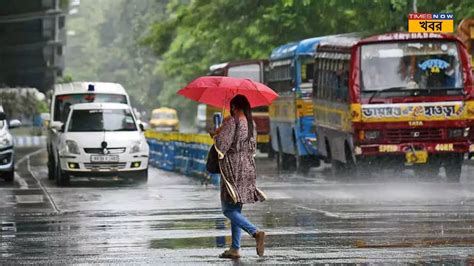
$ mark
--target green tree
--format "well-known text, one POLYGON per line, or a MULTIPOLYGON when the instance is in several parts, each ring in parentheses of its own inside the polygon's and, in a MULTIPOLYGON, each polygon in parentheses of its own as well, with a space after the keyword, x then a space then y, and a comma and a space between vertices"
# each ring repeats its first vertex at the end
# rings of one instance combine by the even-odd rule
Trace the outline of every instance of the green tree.
MULTIPOLYGON (((192 0, 188 1, 172 0, 167 7, 168 16, 164 19, 151 24, 148 34, 141 42, 150 48, 163 60, 157 69, 165 78, 166 82, 159 96, 160 102, 170 102, 179 107, 186 106, 186 101, 175 97, 175 92, 183 85, 198 76, 206 74, 208 67, 212 64, 229 60, 267 58, 274 47, 289 42, 311 37, 352 32, 381 32, 405 30, 407 23, 407 15, 411 10, 413 0, 322 0, 277 0, 273 1, 255 0, 192 0)), ((448 1, 438 0, 417 0, 418 12, 434 13, 443 12, 454 12, 457 23, 464 17, 474 15, 474 2, 459 0, 448 1)))
POLYGON ((146 32, 150 24, 164 16, 167 1, 145 0, 136 1, 118 0, 82 0, 77 13, 72 15, 68 18, 68 30, 71 34, 68 38, 66 53, 66 75, 77 81, 99 81, 116 82, 122 84, 128 91, 132 100, 132 104, 140 109, 149 109, 157 105, 158 94, 162 87, 162 77, 154 70, 160 65, 160 61, 149 48, 141 46, 139 42, 146 32))

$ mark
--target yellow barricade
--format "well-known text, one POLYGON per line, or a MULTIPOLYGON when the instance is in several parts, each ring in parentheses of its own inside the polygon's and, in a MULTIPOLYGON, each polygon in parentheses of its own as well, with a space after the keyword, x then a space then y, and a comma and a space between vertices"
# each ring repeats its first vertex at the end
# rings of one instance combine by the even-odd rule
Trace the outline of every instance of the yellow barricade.
POLYGON ((187 133, 169 132, 162 132, 150 131, 150 130, 145 132, 145 137, 149 139, 153 139, 166 142, 170 141, 174 141, 188 143, 194 143, 212 145, 213 141, 211 137, 207 134, 191 134, 187 133))

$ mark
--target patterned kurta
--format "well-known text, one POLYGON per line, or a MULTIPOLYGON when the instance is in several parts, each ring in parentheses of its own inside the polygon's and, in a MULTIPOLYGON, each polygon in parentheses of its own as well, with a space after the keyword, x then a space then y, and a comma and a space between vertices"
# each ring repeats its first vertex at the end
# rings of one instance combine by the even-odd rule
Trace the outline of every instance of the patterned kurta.
POLYGON ((265 195, 256 186, 256 169, 254 157, 256 150, 256 130, 250 139, 248 139, 248 125, 245 117, 230 117, 224 120, 220 133, 214 137, 216 149, 219 155, 219 164, 221 171, 221 200, 229 202, 247 204, 265 200, 265 195), (237 132, 237 138, 234 137, 237 132))

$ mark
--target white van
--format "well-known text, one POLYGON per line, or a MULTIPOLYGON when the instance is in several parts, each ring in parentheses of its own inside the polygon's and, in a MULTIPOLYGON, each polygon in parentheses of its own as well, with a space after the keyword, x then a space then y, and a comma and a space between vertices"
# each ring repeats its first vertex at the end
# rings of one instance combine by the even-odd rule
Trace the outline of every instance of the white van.
POLYGON ((65 123, 72 105, 82 103, 122 103, 130 106, 130 99, 125 89, 121 85, 116 83, 94 82, 71 82, 73 83, 56 84, 54 90, 51 101, 50 112, 50 118, 47 148, 48 152, 48 173, 49 179, 57 179, 58 145, 59 138, 58 140, 59 131, 65 123))
POLYGON ((85 103, 71 106, 67 121, 60 131, 58 150, 59 157, 57 173, 57 185, 68 185, 71 177, 109 177, 116 176, 146 182, 148 175, 148 166, 149 148, 143 133, 132 109, 127 104, 107 103, 85 103))

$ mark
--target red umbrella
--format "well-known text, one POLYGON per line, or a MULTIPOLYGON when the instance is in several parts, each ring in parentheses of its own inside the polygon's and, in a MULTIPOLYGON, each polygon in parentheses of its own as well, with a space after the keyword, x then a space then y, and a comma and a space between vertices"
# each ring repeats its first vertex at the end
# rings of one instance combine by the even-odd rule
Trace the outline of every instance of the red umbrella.
POLYGON ((238 94, 246 96, 252 108, 260 106, 266 106, 271 104, 278 96, 278 94, 264 84, 247 79, 219 76, 204 76, 196 79, 177 92, 181 95, 198 102, 207 104, 216 107, 229 109, 228 104, 233 97, 238 94))

